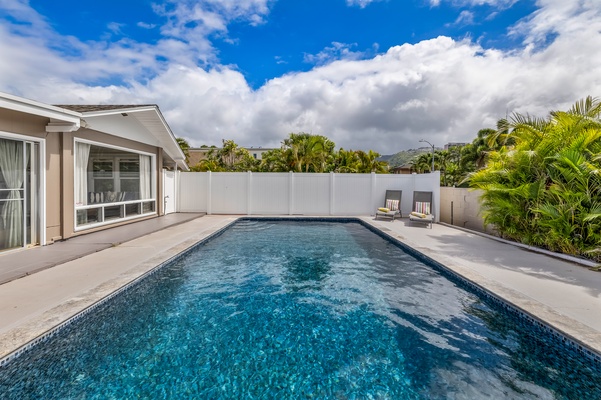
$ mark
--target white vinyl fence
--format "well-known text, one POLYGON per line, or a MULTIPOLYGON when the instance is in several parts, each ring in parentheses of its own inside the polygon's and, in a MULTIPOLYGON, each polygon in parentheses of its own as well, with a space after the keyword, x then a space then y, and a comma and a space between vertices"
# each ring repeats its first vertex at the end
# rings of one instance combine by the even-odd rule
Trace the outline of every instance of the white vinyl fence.
POLYGON ((432 174, 414 174, 410 175, 390 174, 280 173, 256 173, 178 172, 178 185, 179 191, 177 208, 178 212, 205 212, 209 214, 276 215, 346 216, 361 215, 373 215, 378 207, 384 206, 385 191, 389 189, 402 190, 401 211, 404 216, 410 213, 412 209, 413 191, 433 191, 433 209, 437 222, 439 218, 440 200, 439 171, 432 174))

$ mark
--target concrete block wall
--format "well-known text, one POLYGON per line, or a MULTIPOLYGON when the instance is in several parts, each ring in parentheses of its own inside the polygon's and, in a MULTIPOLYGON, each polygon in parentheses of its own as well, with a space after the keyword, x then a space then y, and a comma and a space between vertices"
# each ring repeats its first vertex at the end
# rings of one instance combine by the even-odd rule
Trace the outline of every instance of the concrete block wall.
POLYGON ((492 234, 494 233, 491 227, 485 225, 481 213, 480 197, 481 191, 464 188, 440 187, 440 221, 449 224, 469 229, 492 234))

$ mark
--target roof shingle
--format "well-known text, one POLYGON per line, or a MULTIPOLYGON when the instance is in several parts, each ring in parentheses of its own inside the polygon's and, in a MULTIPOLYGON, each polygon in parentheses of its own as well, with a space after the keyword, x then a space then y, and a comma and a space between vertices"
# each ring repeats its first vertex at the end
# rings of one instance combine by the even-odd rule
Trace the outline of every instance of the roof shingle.
POLYGON ((128 109, 140 107, 150 107, 148 106, 159 107, 155 104, 136 104, 132 105, 56 105, 54 106, 82 113, 86 112, 103 111, 123 109, 128 109))

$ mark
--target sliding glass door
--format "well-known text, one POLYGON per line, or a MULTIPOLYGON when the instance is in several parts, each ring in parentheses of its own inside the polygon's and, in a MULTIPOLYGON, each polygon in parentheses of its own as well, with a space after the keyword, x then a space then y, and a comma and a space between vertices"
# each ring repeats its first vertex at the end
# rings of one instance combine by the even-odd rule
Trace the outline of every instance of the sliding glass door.
POLYGON ((37 172, 39 168, 39 143, 4 138, 0 138, 0 251, 39 244, 40 221, 39 212, 39 177, 37 172))

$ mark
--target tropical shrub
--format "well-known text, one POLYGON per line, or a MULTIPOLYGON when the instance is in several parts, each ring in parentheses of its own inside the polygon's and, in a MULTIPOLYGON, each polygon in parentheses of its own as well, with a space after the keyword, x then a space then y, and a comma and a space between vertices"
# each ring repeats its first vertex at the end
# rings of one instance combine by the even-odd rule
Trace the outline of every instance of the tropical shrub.
POLYGON ((554 111, 545 119, 515 114, 508 120, 499 121, 497 133, 489 135, 490 140, 503 142, 504 146, 487 153, 487 166, 470 174, 468 181, 471 187, 481 189, 485 222, 494 226, 500 236, 521 242, 568 254, 584 256, 601 262, 601 104, 599 100, 589 97, 578 102, 568 111, 554 111))

